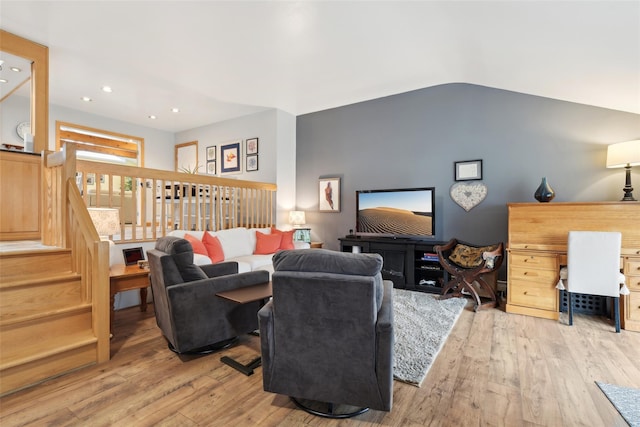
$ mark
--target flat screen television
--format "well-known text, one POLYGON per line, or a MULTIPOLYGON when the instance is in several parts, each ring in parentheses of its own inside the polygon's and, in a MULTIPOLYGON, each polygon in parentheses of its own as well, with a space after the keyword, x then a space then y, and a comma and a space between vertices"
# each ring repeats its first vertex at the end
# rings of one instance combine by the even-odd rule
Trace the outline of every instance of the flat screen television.
POLYGON ((435 237, 435 187, 430 187, 418 188, 367 190, 356 191, 356 209, 357 213, 356 226, 356 231, 359 235, 401 238, 413 238, 422 239, 435 237))

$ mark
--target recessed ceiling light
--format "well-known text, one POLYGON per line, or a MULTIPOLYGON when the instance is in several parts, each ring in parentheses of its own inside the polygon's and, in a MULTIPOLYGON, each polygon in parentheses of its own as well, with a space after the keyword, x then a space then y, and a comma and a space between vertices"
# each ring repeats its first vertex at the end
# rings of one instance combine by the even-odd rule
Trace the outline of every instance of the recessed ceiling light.
POLYGON ((22 70, 20 68, 16 67, 12 67, 9 69, 15 72, 21 72, 22 70))
POLYGON ((149 115, 148 118, 154 120, 157 118, 155 115, 149 115))
POLYGON ((175 107, 170 110, 174 113, 178 113, 180 111, 179 108, 177 108, 175 107))
POLYGON ((104 86, 101 88, 103 92, 110 93, 112 92, 112 88, 109 86, 104 86))
POLYGON ((8 80, 4 79, 0 79, 0 83, 8 83, 8 80))
POLYGON ((87 96, 85 96, 81 97, 82 100, 86 102, 91 102, 92 100, 91 98, 87 96))

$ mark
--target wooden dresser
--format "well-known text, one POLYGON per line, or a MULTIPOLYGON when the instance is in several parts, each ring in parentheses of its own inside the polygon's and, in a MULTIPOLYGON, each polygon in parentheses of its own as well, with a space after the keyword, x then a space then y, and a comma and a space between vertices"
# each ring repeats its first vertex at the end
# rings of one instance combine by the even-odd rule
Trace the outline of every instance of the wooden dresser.
POLYGON ((618 231, 622 233, 621 267, 627 278, 627 285, 631 291, 630 295, 622 298, 621 320, 623 329, 640 331, 640 202, 585 202, 581 203, 518 203, 508 204, 508 290, 506 312, 553 319, 559 319, 559 293, 555 287, 558 281, 560 267, 566 264, 567 241, 568 231, 618 231))

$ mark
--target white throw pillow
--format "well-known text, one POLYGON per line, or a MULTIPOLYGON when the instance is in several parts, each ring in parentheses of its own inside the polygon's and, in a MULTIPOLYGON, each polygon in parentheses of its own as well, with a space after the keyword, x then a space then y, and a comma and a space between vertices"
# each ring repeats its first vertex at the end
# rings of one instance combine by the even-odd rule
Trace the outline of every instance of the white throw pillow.
POLYGON ((220 230, 212 234, 218 237, 224 253, 225 260, 242 256, 253 254, 253 248, 251 244, 249 229, 242 227, 224 230, 220 230))

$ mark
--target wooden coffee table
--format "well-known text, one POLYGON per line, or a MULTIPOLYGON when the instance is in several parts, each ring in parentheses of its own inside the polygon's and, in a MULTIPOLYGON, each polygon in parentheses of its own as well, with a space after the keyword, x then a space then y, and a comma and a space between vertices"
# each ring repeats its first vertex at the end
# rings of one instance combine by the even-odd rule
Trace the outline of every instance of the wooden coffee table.
MULTIPOLYGON (((257 301, 263 301, 264 304, 272 295, 272 281, 264 283, 232 290, 217 293, 216 296, 232 301, 238 304, 245 304, 257 301)), ((221 361, 226 364, 248 376, 253 374, 255 369, 261 365, 261 357, 259 356, 246 364, 243 364, 227 356, 221 357, 221 361)))

